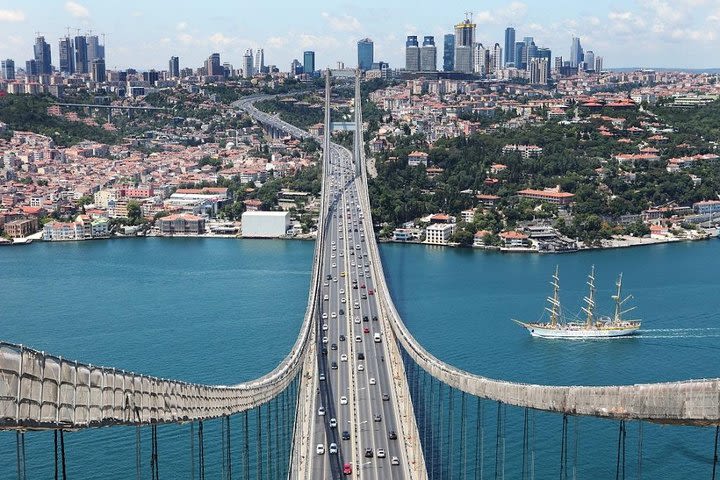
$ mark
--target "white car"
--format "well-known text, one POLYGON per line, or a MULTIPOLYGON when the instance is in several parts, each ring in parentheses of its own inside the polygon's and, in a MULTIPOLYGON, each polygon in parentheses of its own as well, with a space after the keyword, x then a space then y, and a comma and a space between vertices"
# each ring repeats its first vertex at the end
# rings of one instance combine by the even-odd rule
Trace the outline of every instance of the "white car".
POLYGON ((325 409, 322 405, 318 410, 318 415, 320 416, 324 416, 326 412, 325 413, 325 409))
POLYGON ((358 334, 355 338, 355 341, 358 342, 362 342, 362 337, 359 335, 358 334))
POLYGON ((341 396, 340 399, 340 404, 345 405, 348 403, 347 397, 343 396, 341 396))
POLYGON ((336 266, 337 266, 335 262, 332 263, 332 268, 336 268, 336 266))
POLYGON ((331 318, 335 319, 336 317, 337 319, 337 314, 336 312, 332 312, 331 314, 331 318))
POLYGON ((337 422, 336 418, 331 418, 329 422, 329 426, 332 428, 336 428, 337 426, 337 422))
POLYGON ((323 284, 324 287, 328 287, 329 285, 329 284, 326 280, 323 284))
POLYGON ((360 364, 358 364, 357 370, 360 371, 364 371, 364 366, 361 362, 360 364))
POLYGON ((322 319, 327 319, 328 317, 327 313, 323 313, 322 315, 322 319))
POLYGON ((329 297, 326 293, 326 295, 324 295, 323 300, 325 301, 329 301, 329 297))
POLYGON ((354 304, 354 308, 357 309, 361 308, 360 307, 358 302, 355 302, 354 304))
POLYGON ((328 336, 327 338, 326 336, 322 338, 322 343, 327 344, 328 342, 328 336))
POLYGON ((354 323, 358 324, 362 322, 361 321, 359 317, 354 317, 354 323))
POLYGON ((331 254, 331 259, 335 259, 336 257, 335 253, 331 254))
POLYGON ((397 456, 393 456, 391 459, 391 465, 398 465, 400 464, 399 459, 397 456))
POLYGON ((341 299, 341 303, 346 303, 346 300, 343 296, 341 299))
POLYGON ((325 452, 325 448, 323 444, 318 444, 316 448, 316 453, 319 455, 323 455, 325 452))
POLYGON ((380 458, 385 458, 386 455, 384 449, 382 448, 378 448, 377 451, 377 457, 380 458))
POLYGON ((328 325, 327 324, 323 324, 322 326, 322 330, 325 331, 329 330, 328 329, 328 325))
POLYGON ((347 354, 341 354, 340 358, 341 362, 347 362, 347 354))
POLYGON ((345 291, 342 287, 339 291, 339 292, 341 295, 345 294, 345 291))
POLYGON ((376 383, 376 379, 373 377, 372 376, 369 380, 369 384, 371 385, 375 385, 376 383))
POLYGON ((329 449, 329 453, 332 454, 337 454, 338 452, 338 448, 336 443, 331 443, 329 449))

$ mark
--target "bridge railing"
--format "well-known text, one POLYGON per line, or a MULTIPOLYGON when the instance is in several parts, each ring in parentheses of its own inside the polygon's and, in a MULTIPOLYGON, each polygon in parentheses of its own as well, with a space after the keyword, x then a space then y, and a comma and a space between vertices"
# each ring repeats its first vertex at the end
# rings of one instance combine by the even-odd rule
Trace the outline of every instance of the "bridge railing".
MULTIPOLYGON (((260 378, 232 386, 196 384, 136 373, 130 371, 75 361, 20 345, 0 341, 0 429, 73 429, 117 425, 133 425, 182 422, 215 418, 242 412, 267 403, 285 390, 302 369, 312 329, 319 291, 320 259, 323 235, 319 235, 313 258, 313 267, 306 311, 300 332, 290 352, 275 369, 260 378)), ((320 208, 324 208, 326 190, 323 185, 320 208)), ((321 218, 318 228, 325 229, 325 220, 321 218)), ((286 124, 287 131, 297 128, 286 124)))
MULTIPOLYGON (((377 243, 373 237, 368 237, 369 245, 376 260, 372 266, 376 282, 390 319, 393 330, 401 345, 417 364, 436 379, 458 390, 475 396, 516 406, 561 413, 619 419, 635 419, 661 423, 691 425, 720 425, 720 379, 704 379, 658 383, 615 386, 556 386, 520 383, 491 379, 465 371, 443 362, 428 351, 414 338, 405 325, 392 300, 385 276, 377 243)), ((363 165, 362 172, 363 182, 360 195, 367 222, 372 229, 369 194, 367 188, 367 176, 363 165)))

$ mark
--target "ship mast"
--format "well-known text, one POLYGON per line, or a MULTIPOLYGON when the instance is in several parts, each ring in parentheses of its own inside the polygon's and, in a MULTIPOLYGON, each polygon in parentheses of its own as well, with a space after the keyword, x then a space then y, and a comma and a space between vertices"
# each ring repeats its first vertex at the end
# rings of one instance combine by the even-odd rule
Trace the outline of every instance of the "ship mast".
POLYGON ((630 311, 634 310, 635 307, 630 308, 625 310, 622 310, 624 303, 632 298, 632 294, 623 299, 621 294, 622 280, 622 273, 621 273, 616 283, 617 289, 616 295, 612 296, 612 297, 615 302, 615 310, 613 320, 614 323, 618 323, 622 321, 622 315, 630 311))
POLYGON ((553 287, 553 297, 547 297, 547 300, 550 305, 550 308, 546 307, 545 309, 550 313, 550 322, 551 326, 555 327, 558 323, 560 317, 561 311, 559 296, 559 268, 556 264, 556 267, 551 284, 553 287))
POLYGON ((586 324, 586 328, 591 328, 594 322, 595 295, 594 274, 594 264, 591 269, 591 272, 588 278, 587 284, 590 288, 589 292, 589 296, 584 297, 584 301, 586 302, 586 306, 582 307, 582 309, 587 315, 586 324))

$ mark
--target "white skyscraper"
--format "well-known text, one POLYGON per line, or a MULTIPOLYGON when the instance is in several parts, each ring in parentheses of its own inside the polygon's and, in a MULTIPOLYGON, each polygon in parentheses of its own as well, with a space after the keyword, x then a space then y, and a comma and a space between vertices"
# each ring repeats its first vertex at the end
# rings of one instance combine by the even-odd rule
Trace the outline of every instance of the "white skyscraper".
POLYGON ((254 73, 258 73, 262 72, 263 68, 265 67, 264 60, 264 49, 261 48, 256 51, 255 58, 254 69, 255 69, 254 73))
POLYGON ((250 78, 254 75, 253 54, 252 49, 248 49, 243 57, 243 61, 242 65, 244 78, 250 78))
POLYGON ((496 43, 493 48, 492 61, 492 72, 497 72, 502 69, 503 63, 503 53, 502 48, 499 43, 496 43))
POLYGON ((473 69, 474 73, 481 75, 487 75, 490 70, 490 53, 488 49, 484 48, 483 43, 475 43, 473 47, 473 69))

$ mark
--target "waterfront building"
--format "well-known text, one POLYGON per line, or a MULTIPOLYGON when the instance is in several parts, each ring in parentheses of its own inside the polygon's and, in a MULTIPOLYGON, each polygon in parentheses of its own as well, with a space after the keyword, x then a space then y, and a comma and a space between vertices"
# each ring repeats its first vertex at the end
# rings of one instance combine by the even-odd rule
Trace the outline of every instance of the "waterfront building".
POLYGON ((415 237, 413 230, 408 228, 396 228, 393 232, 393 241, 399 242, 403 242, 412 241, 415 237))
POLYGON ((199 216, 185 213, 181 213, 160 218, 157 222, 157 226, 161 234, 170 236, 178 234, 185 235, 193 234, 195 235, 205 233, 205 219, 199 216))
POLYGON ((698 214, 713 214, 720 213, 720 200, 709 200, 707 201, 702 201, 694 203, 692 207, 694 212, 698 214))
POLYGON ((471 208, 473 209, 469 209, 461 211, 461 218, 463 222, 470 223, 474 220, 475 212, 476 214, 476 208, 471 208))
POLYGON ((1 62, 1 69, 0 73, 4 80, 15 80, 15 64, 14 60, 10 59, 6 59, 1 62))
POLYGON ((315 51, 305 51, 303 55, 303 72, 309 74, 313 74, 316 68, 315 65, 315 51))
POLYGON ((276 238, 286 236, 291 226, 289 212, 265 211, 247 211, 242 214, 241 224, 242 222, 242 236, 246 238, 276 238))
POLYGON ((362 71, 366 71, 371 69, 374 59, 374 46, 373 41, 369 38, 364 38, 357 42, 358 68, 362 71))
POLYGON ((75 73, 75 55, 73 43, 70 37, 60 38, 59 45, 59 68, 60 72, 70 75, 75 73))
POLYGON ((447 34, 444 36, 443 51, 443 71, 449 72, 454 70, 454 56, 455 34, 447 34))
POLYGON ((34 48, 34 61, 36 62, 37 70, 37 74, 40 75, 46 74, 48 75, 52 73, 51 49, 49 44, 45 40, 44 36, 37 36, 34 48))
POLYGON ((529 236, 517 231, 506 231, 499 234, 505 248, 525 248, 530 246, 529 236))
POLYGON ((4 226, 5 233, 12 238, 23 238, 35 233, 38 229, 38 220, 35 216, 30 218, 19 219, 6 223, 4 226))
POLYGON ((175 56, 171 56, 169 62, 169 67, 168 71, 171 78, 179 78, 180 76, 179 57, 175 56))
POLYGON ((506 66, 515 66, 515 29, 512 27, 507 27, 505 31, 505 38, 504 47, 505 51, 504 64, 506 66))
POLYGON ((426 229, 425 243, 435 245, 447 245, 455 231, 456 224, 452 223, 439 223, 430 225, 426 229))
POLYGON ((417 36, 413 35, 408 36, 406 41, 405 60, 405 69, 408 71, 420 71, 420 50, 417 36))
POLYGON ((422 47, 420 51, 420 71, 437 71, 437 51, 435 43, 434 36, 425 36, 424 38, 422 47))
POLYGON ((454 70, 463 73, 473 73, 473 60, 472 49, 475 42, 475 31, 476 25, 467 19, 455 26, 455 43, 454 70))

